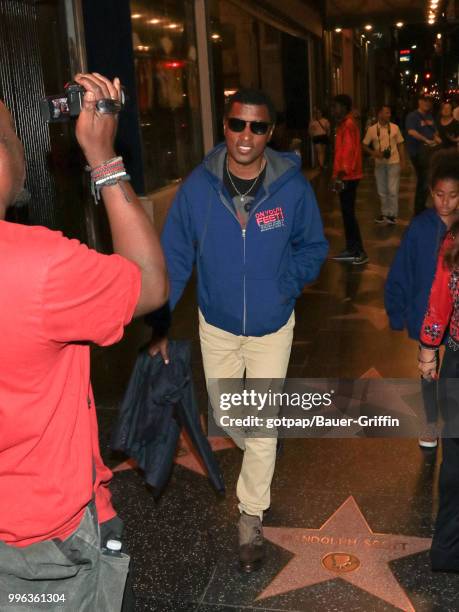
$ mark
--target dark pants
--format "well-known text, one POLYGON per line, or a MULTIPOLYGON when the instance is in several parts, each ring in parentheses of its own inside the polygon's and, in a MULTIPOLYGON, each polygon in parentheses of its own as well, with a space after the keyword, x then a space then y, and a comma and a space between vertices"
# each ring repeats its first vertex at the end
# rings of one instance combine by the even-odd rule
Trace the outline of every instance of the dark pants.
MULTIPOLYGON (((445 437, 442 441, 443 460, 440 471, 439 488, 440 502, 430 556, 433 570, 450 570, 459 571, 459 437, 445 437)), ((451 350, 447 345, 441 369, 438 389, 440 406, 445 423, 445 430, 444 435, 450 435, 458 429, 459 401, 459 380, 452 379, 459 379, 459 352, 451 350)))
POLYGON ((359 182, 359 180, 349 180, 344 182, 344 188, 339 195, 346 241, 346 249, 353 254, 357 255, 364 251, 362 243, 359 225, 356 217, 355 210, 356 193, 359 182))
POLYGON ((25 612, 33 610, 63 610, 83 612, 105 611, 117 612, 121 610, 123 594, 130 558, 125 554, 114 556, 102 553, 99 528, 95 506, 92 502, 86 509, 84 516, 77 530, 63 541, 57 539, 40 542, 24 547, 13 547, 0 542, 0 610, 11 612, 25 612), (19 597, 11 599, 11 594, 15 594, 19 597))
MULTIPOLYGON (((421 384, 423 403, 427 424, 436 424, 438 419, 438 408, 437 391, 438 387, 437 380, 433 379, 429 380, 421 377, 421 384)), ((438 358, 437 360, 437 369, 438 367, 438 358)))
POLYGON ((419 154, 418 155, 410 156, 411 161, 415 170, 417 179, 415 196, 414 207, 414 214, 416 215, 424 211, 426 207, 426 202, 428 195, 428 167, 425 155, 419 154))

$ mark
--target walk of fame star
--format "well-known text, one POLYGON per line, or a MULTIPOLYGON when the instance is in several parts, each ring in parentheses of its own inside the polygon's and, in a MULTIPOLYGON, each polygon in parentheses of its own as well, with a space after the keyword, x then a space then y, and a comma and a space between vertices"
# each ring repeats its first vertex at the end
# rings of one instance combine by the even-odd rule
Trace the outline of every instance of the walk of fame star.
POLYGON ((382 266, 370 263, 362 270, 358 270, 363 276, 374 275, 379 276, 381 279, 386 280, 388 272, 388 266, 382 266))
POLYGON ((256 597, 257 601, 338 578, 342 579, 406 612, 414 612, 414 607, 387 564, 391 561, 428 550, 432 541, 428 538, 376 533, 372 531, 354 498, 350 496, 319 529, 287 528, 264 527, 264 534, 266 539, 291 552, 294 556, 267 587, 256 597))
POLYGON ((366 306, 354 303, 353 306, 358 312, 344 315, 338 315, 331 318, 334 320, 365 320, 372 324, 378 331, 380 331, 388 327, 388 320, 384 309, 380 307, 366 306))
POLYGON ((374 247, 383 248, 394 247, 398 247, 400 243, 400 239, 396 236, 393 236, 385 239, 381 239, 367 240, 366 243, 370 244, 374 247))
MULTIPOLYGON (((184 452, 178 452, 174 459, 174 463, 203 476, 207 476, 207 473, 199 456, 186 436, 182 435, 180 441, 180 449, 184 452)), ((215 452, 227 449, 235 448, 235 444, 229 437, 209 436, 208 439, 212 449, 215 452)), ((112 471, 115 472, 137 469, 137 462, 133 459, 129 459, 115 466, 112 471)))

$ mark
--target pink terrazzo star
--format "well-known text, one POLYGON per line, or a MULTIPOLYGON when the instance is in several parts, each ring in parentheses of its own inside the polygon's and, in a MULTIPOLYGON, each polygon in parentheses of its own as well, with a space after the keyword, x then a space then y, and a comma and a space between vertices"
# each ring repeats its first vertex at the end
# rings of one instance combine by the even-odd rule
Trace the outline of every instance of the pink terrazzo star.
POLYGON ((376 533, 372 531, 354 498, 350 496, 319 529, 287 528, 264 527, 264 534, 266 539, 291 552, 294 556, 257 598, 257 601, 338 578, 342 579, 406 612, 415 612, 413 605, 393 574, 388 564, 390 561, 428 550, 431 544, 431 539, 409 536, 376 533))

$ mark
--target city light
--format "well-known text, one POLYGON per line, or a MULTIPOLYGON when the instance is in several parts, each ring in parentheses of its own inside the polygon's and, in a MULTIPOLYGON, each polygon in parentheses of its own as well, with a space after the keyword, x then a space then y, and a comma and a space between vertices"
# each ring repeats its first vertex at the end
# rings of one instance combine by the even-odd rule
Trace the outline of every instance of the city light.
POLYGON ((333 30, 337 33, 340 33, 342 30, 342 28, 338 27, 333 30))
POLYGON ((168 69, 173 69, 182 68, 185 66, 185 62, 183 61, 166 61, 162 63, 163 66, 168 69))
POLYGON ((441 39, 442 38, 442 34, 441 33, 437 33, 437 39, 441 39))
POLYGON ((409 75, 410 74, 410 70, 406 70, 405 73, 405 75, 409 75))
POLYGON ((156 25, 160 23, 160 20, 156 18, 149 20, 148 23, 154 25, 156 25))
POLYGON ((220 40, 221 37, 220 36, 218 33, 215 33, 211 35, 211 38, 214 40, 220 40))
POLYGON ((143 15, 139 13, 135 13, 131 15, 131 19, 140 19, 142 16, 143 15))
POLYGON ((368 31, 371 31, 373 28, 374 27, 370 24, 368 24, 364 26, 364 29, 368 31))
POLYGON ((402 28, 404 24, 404 23, 400 21, 395 24, 397 28, 402 28))
POLYGON ((411 46, 411 49, 416 49, 417 47, 417 45, 415 44, 411 46))
POLYGON ((172 23, 167 26, 166 27, 170 29, 176 29, 180 26, 176 23, 172 23))

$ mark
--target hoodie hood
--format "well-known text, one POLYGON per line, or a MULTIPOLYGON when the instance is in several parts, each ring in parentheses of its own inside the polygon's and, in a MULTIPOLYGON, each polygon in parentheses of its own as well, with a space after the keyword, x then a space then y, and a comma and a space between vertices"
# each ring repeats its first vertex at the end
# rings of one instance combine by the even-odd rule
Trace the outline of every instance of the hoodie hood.
MULTIPOLYGON (((301 169, 301 159, 297 154, 288 152, 284 153, 280 153, 266 147, 264 154, 267 161, 265 177, 263 184, 265 191, 271 193, 294 175, 300 173, 301 169)), ((221 185, 223 181, 225 159, 227 152, 227 148, 225 143, 221 143, 214 148, 205 158, 203 162, 204 167, 211 176, 212 181, 217 182, 221 185)))

